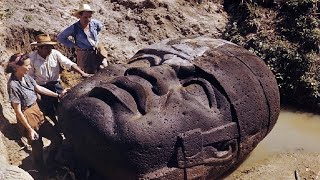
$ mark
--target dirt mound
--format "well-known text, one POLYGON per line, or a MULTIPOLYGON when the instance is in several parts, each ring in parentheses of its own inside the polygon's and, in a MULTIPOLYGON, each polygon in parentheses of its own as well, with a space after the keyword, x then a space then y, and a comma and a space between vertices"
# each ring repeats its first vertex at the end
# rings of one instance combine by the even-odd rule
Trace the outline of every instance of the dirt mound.
MULTIPOLYGON (((170 0, 159 0, 155 1, 143 0, 132 0, 106 1, 99 0, 89 3, 96 11, 94 18, 101 20, 105 26, 101 35, 101 41, 105 43, 106 49, 109 51, 110 61, 114 63, 124 61, 133 55, 139 48, 166 38, 173 38, 194 35, 206 35, 218 37, 224 29, 227 22, 227 15, 224 13, 222 4, 211 2, 196 3, 182 0, 168 1, 170 0)), ((31 1, 27 3, 23 3, 18 0, 14 0, 0 5, 0 16, 5 25, 2 37, 5 43, 4 46, 5 51, 27 51, 31 50, 29 44, 34 39, 34 35, 43 32, 49 33, 55 35, 68 26, 78 20, 70 14, 75 10, 82 1, 75 0, 65 1, 54 1, 49 3, 47 0, 40 0, 36 2, 31 1)), ((6 57, 2 57, 2 61, 6 60, 6 57)))

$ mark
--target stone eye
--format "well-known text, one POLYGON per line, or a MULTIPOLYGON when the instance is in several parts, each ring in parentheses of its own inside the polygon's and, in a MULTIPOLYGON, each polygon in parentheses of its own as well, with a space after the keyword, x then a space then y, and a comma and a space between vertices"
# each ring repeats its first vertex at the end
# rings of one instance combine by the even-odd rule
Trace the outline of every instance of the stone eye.
POLYGON ((196 99, 205 106, 209 107, 210 108, 215 108, 217 105, 215 94, 211 84, 205 79, 201 78, 192 78, 194 79, 189 79, 183 82, 183 86, 186 91, 187 92, 192 95, 193 95, 195 99, 196 99))

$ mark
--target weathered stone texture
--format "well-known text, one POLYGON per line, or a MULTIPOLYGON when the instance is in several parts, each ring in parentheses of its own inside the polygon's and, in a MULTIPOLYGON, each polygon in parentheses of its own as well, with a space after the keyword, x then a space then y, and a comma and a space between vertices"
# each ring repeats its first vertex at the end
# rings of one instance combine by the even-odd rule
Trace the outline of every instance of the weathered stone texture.
POLYGON ((112 179, 180 179, 215 178, 241 162, 271 130, 275 124, 280 111, 280 103, 277 83, 272 73, 262 60, 248 51, 234 44, 223 40, 204 37, 197 37, 188 39, 165 40, 141 50, 125 64, 112 65, 73 88, 62 101, 59 110, 59 118, 65 131, 66 137, 70 139, 79 160, 105 178, 112 179))

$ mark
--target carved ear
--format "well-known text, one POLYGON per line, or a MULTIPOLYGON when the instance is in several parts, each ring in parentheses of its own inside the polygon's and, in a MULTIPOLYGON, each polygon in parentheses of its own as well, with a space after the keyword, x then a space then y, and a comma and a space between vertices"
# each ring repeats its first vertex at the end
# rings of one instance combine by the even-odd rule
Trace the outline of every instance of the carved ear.
POLYGON ((238 143, 236 139, 234 139, 224 143, 225 148, 218 150, 220 149, 218 149, 212 153, 209 152, 204 155, 209 155, 209 157, 204 158, 204 164, 207 165, 211 165, 224 164, 228 162, 230 162, 237 156, 239 147, 238 148, 238 143), (210 157, 211 153, 213 156, 210 157))
POLYGON ((231 123, 212 129, 208 131, 202 132, 200 128, 188 131, 179 135, 178 139, 180 147, 177 148, 177 168, 188 168, 199 165, 215 165, 225 163, 233 160, 237 156, 239 148, 238 141, 238 131, 237 126, 235 122, 231 122, 231 123))

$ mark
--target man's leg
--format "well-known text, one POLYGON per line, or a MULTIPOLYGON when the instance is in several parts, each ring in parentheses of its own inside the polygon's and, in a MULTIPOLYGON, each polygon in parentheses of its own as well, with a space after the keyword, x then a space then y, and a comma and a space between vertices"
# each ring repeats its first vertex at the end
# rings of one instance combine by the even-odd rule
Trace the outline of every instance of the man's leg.
POLYGON ((31 141, 28 142, 31 144, 32 150, 32 157, 33 161, 37 168, 39 168, 42 172, 45 168, 45 166, 43 158, 43 144, 42 139, 40 136, 39 139, 31 141))
POLYGON ((53 164, 55 160, 55 157, 57 153, 59 147, 62 143, 63 139, 60 133, 59 129, 52 125, 49 121, 45 121, 40 127, 39 132, 42 136, 50 140, 51 141, 50 146, 50 150, 48 156, 48 157, 46 160, 46 164, 49 166, 53 164))
MULTIPOLYGON (((41 95, 41 99, 38 104, 41 110, 44 114, 44 115, 48 117, 57 125, 58 123, 58 121, 56 117, 56 110, 58 106, 58 99, 54 97, 43 95, 41 95)), ((59 82, 53 83, 55 82, 51 82, 43 85, 40 85, 50 90, 59 94, 63 92, 63 88, 59 82)))
POLYGON ((102 59, 98 56, 97 51, 89 51, 87 57, 86 62, 85 66, 86 65, 88 73, 93 74, 97 72, 100 68, 101 62, 102 64, 102 59))
POLYGON ((88 73, 88 68, 86 64, 86 62, 88 58, 88 51, 84 51, 78 50, 77 52, 76 50, 77 64, 84 72, 88 73))

